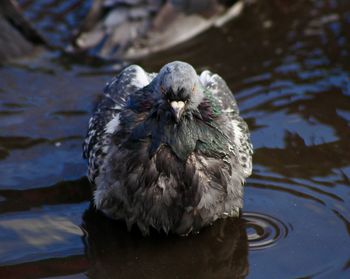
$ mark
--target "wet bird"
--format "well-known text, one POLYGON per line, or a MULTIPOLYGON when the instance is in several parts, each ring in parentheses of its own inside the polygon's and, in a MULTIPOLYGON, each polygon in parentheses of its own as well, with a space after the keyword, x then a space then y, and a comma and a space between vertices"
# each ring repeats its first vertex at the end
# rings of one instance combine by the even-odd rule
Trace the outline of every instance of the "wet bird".
POLYGON ((106 86, 104 95, 89 122, 88 132, 84 144, 84 156, 88 161, 88 178, 95 185, 94 198, 95 207, 109 217, 115 219, 124 219, 129 228, 136 224, 143 234, 148 234, 151 228, 161 231, 185 235, 192 231, 197 232, 201 228, 212 223, 218 218, 237 217, 242 206, 244 180, 252 173, 252 146, 247 125, 239 115, 237 104, 228 86, 221 77, 206 70, 198 75, 192 66, 184 62, 177 61, 165 65, 158 73, 147 73, 139 66, 133 65, 126 68, 106 86))

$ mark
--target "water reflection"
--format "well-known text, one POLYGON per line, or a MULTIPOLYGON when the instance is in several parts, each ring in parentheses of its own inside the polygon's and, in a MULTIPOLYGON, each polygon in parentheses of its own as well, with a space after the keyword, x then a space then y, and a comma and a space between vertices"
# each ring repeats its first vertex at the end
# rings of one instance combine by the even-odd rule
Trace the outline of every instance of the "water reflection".
POLYGON ((51 185, 46 187, 22 190, 15 190, 11 189, 5 190, 0 190, 0 210, 1 214, 28 211, 34 208, 40 208, 49 205, 55 205, 79 203, 89 200, 92 194, 87 177, 82 178, 77 180, 59 182, 55 185, 51 185))
MULTIPOLYGON (((54 256, 58 257, 74 255, 78 255, 82 253, 82 244, 78 241, 83 233, 77 224, 83 211, 87 204, 83 203, 49 206, 44 206, 39 208, 21 212, 0 214, 0 237, 1 241, 0 254, 1 261, 0 266, 9 266, 23 263, 43 260, 54 256)), ((4 268, 0 268, 0 273, 3 269, 4 268)))
MULTIPOLYGON (((135 232, 128 235, 121 225, 105 219, 90 209, 85 213, 91 194, 85 175, 86 165, 81 156, 81 144, 96 96, 102 91, 104 84, 120 69, 108 61, 103 63, 55 53, 38 59, 0 67, 0 224, 0 277, 33 278, 87 274, 92 277, 112 277, 116 274, 165 277, 173 276, 198 278, 244 276, 251 278, 303 278, 312 277, 335 278, 350 278, 350 211, 349 187, 350 183, 350 128, 350 69, 349 48, 350 2, 343 0, 288 1, 266 0, 250 2, 242 16, 223 28, 212 30, 188 43, 162 54, 137 61, 151 72, 170 60, 181 59, 193 64, 198 70, 209 68, 223 76, 235 93, 242 114, 249 124, 255 149, 254 164, 254 175, 247 180, 242 226, 239 221, 224 221, 204 230, 198 235, 187 239, 168 237, 140 238, 135 232), (86 253, 78 229, 84 215, 86 253), (35 240, 24 238, 32 224, 41 225, 41 230, 29 233, 35 240), (41 250, 35 241, 41 239, 52 243, 41 250), (59 238, 66 241, 63 245, 59 238)), ((35 13, 31 5, 40 9, 40 1, 20 0, 27 5, 27 13, 35 13)), ((51 27, 56 20, 45 21, 46 15, 40 11, 41 16, 32 15, 40 24, 40 18, 51 27)), ((58 5, 63 1, 51 1, 53 10, 58 5)), ((67 36, 62 32, 53 36, 67 36)))
POLYGON ((90 207, 84 214, 82 227, 86 234, 84 241, 86 248, 86 252, 91 262, 91 266, 88 272, 90 278, 113 278, 117 273, 119 278, 141 278, 145 276, 149 278, 241 278, 249 274, 247 237, 243 221, 232 219, 221 220, 214 225, 203 230, 200 234, 187 237, 153 235, 145 239, 138 231, 128 232, 123 223, 111 221, 90 207))

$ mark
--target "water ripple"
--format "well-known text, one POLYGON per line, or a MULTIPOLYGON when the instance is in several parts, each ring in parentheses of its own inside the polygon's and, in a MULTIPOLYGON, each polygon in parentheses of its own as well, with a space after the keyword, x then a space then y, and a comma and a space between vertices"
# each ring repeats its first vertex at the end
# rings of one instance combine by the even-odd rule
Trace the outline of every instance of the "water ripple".
POLYGON ((252 250, 256 250, 265 249, 276 245, 280 241, 287 237, 289 230, 288 226, 278 219, 274 217, 267 215, 259 213, 251 212, 246 212, 242 215, 246 222, 246 227, 249 249, 252 250))

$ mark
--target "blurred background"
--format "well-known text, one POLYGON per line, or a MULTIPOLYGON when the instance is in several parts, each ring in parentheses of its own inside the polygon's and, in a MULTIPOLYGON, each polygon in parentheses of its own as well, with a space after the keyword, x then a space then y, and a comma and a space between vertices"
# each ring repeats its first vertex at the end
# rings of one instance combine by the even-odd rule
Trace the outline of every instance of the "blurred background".
POLYGON ((30 0, 2 0, 0 7, 0 278, 286 278, 350 278, 350 1, 346 0, 251 0, 226 1, 87 0, 46 1, 30 0), (183 60, 193 65, 199 72, 208 69, 222 76, 233 91, 243 116, 250 128, 255 152, 253 175, 247 180, 242 220, 220 221, 196 235, 185 238, 158 236, 143 238, 135 231, 128 233, 122 223, 112 222, 90 208, 91 190, 86 177, 86 163, 82 158, 82 143, 95 102, 107 82, 129 63, 137 63, 150 72, 159 70, 162 65, 172 60, 183 60))

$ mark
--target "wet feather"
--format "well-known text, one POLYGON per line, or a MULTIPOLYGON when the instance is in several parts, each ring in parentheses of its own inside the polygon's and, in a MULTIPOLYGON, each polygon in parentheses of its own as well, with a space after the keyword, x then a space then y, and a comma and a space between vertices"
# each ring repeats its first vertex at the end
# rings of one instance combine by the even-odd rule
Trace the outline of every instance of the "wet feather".
POLYGON ((150 228, 181 234, 187 234, 226 216, 237 216, 242 205, 244 179, 251 174, 252 149, 247 125, 239 115, 238 107, 231 92, 224 81, 218 75, 205 71, 199 77, 189 64, 182 62, 173 62, 164 66, 158 74, 148 74, 140 66, 129 66, 106 87, 104 96, 89 123, 89 129, 84 145, 84 155, 89 161, 88 178, 95 186, 94 202, 96 207, 112 218, 125 220, 129 227, 136 224, 144 234, 148 234, 150 228), (186 104, 178 119, 169 103, 174 100, 186 104))

